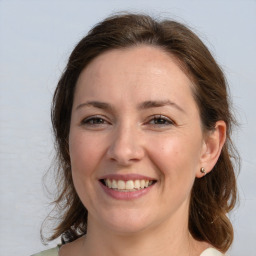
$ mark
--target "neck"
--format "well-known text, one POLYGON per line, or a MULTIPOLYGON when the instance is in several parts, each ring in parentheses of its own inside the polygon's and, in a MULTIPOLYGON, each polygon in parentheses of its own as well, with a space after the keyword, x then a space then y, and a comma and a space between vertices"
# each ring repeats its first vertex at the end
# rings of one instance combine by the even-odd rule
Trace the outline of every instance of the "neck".
POLYGON ((139 232, 127 234, 116 232, 111 232, 103 227, 101 226, 90 225, 90 219, 88 219, 88 234, 83 239, 83 249, 84 255, 93 256, 93 255, 116 256, 122 255, 123 256, 134 255, 132 256, 153 255, 161 256, 172 255, 186 256, 191 255, 189 251, 194 251, 194 240, 188 230, 188 223, 173 222, 169 219, 168 223, 163 223, 153 228, 143 230, 139 232))

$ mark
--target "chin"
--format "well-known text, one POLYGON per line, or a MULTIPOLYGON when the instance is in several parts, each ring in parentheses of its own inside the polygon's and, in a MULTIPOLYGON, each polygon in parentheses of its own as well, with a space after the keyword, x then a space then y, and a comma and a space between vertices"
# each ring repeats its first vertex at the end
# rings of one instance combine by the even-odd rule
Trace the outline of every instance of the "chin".
POLYGON ((129 210, 126 210, 125 213, 121 213, 111 214, 111 216, 104 216, 106 217, 101 219, 105 219, 104 224, 102 223, 106 228, 122 235, 126 235, 143 232, 147 228, 152 225, 150 220, 143 214, 139 215, 137 211, 132 211, 129 215, 129 210))

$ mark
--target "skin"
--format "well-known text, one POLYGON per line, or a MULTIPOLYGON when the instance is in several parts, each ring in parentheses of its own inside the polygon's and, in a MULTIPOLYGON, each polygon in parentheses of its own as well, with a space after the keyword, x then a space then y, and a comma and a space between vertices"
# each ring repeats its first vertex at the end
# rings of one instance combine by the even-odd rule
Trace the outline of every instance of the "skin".
POLYGON ((216 163, 225 139, 226 126, 223 121, 217 122, 215 131, 203 133, 199 112, 192 91, 193 85, 187 75, 182 71, 174 58, 159 48, 148 46, 138 46, 125 49, 108 51, 94 59, 81 73, 76 86, 71 119, 69 141, 73 181, 78 194, 88 211, 88 235, 62 247, 60 251, 60 256, 71 255, 162 255, 198 255, 210 245, 206 243, 195 241, 189 233, 188 226, 188 217, 190 194, 195 178, 201 178, 205 175, 200 172, 202 165, 208 173, 216 163), (138 174, 147 176, 157 181, 145 195, 132 200, 117 200, 106 194, 99 183, 99 178, 109 174, 138 174), (88 102, 99 102, 103 104, 88 104, 88 102))

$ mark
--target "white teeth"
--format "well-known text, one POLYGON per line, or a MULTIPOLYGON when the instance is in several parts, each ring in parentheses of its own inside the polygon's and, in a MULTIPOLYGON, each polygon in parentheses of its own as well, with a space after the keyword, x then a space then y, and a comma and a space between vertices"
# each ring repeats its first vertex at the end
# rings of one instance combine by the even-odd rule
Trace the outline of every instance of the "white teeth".
POLYGON ((107 187, 112 188, 112 182, 108 179, 107 178, 106 183, 107 187))
POLYGON ((126 182, 125 189, 129 190, 134 189, 134 182, 131 180, 130 180, 126 182))
POLYGON ((153 184, 153 181, 145 180, 130 180, 126 181, 122 180, 115 180, 105 179, 105 185, 110 188, 114 189, 123 190, 123 191, 126 190, 126 191, 128 190, 133 191, 145 188, 153 184))
POLYGON ((118 187, 116 180, 112 180, 112 184, 110 188, 112 188, 117 189, 118 187))
POLYGON ((139 189, 140 187, 140 181, 139 180, 135 180, 134 184, 134 188, 139 189))
POLYGON ((117 183, 117 188, 120 190, 125 189, 126 183, 125 185, 125 181, 121 180, 118 180, 117 183))

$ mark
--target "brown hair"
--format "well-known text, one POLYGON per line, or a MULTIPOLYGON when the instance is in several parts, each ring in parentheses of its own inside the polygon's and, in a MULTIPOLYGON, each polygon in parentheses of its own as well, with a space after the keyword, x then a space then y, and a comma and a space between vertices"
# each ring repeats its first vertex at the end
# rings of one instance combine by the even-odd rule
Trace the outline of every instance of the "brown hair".
POLYGON ((191 193, 189 220, 189 229, 193 237, 198 240, 205 241, 222 251, 226 251, 232 243, 233 237, 233 228, 226 214, 234 207, 237 195, 236 180, 232 159, 236 154, 230 138, 232 126, 234 122, 230 109, 226 83, 223 73, 207 48, 193 32, 185 26, 177 22, 168 20, 157 21, 146 15, 128 14, 122 14, 108 18, 94 27, 77 45, 71 54, 65 70, 60 79, 53 98, 52 111, 52 121, 56 144, 58 167, 58 174, 57 178, 58 192, 55 202, 55 208, 59 213, 59 222, 49 240, 62 236, 63 243, 70 242, 85 234, 87 223, 87 211, 76 193, 71 175, 71 166, 68 148, 68 139, 74 92, 77 80, 82 70, 96 57, 104 52, 112 49, 123 48, 144 44, 158 47, 176 57, 184 71, 188 74, 195 86, 194 95, 200 112, 203 130, 214 130, 217 120, 224 120, 227 126, 227 138, 219 158, 212 172, 201 179, 196 179, 191 193))

